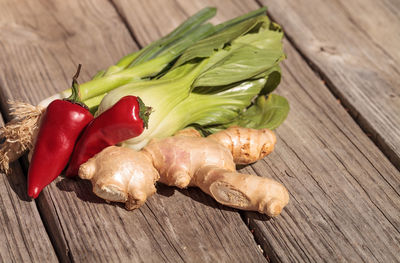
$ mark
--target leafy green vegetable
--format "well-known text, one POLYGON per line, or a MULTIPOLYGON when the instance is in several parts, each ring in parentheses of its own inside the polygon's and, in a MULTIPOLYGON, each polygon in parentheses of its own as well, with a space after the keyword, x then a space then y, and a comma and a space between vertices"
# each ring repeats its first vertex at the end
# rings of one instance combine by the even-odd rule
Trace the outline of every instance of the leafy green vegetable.
MULTIPOLYGON (((234 125, 241 125, 245 127, 261 128, 268 127, 274 128, 282 122, 288 113, 288 104, 283 98, 276 95, 270 95, 268 101, 263 94, 273 90, 280 82, 280 73, 279 62, 285 58, 282 48, 282 41, 283 34, 279 27, 271 26, 270 20, 264 16, 257 17, 242 21, 231 26, 195 43, 185 50, 172 67, 164 74, 145 82, 137 81, 122 86, 112 91, 106 95, 101 103, 98 111, 101 113, 113 105, 122 97, 128 95, 140 96, 144 103, 153 109, 147 129, 139 136, 126 141, 123 145, 136 149, 140 149, 152 138, 159 138, 168 136, 189 125, 193 125, 206 132, 213 132, 234 125), (252 104, 255 99, 256 103, 252 104)), ((177 44, 175 50, 179 49, 177 44)))
MULTIPOLYGON (((194 126, 206 134, 215 132, 233 125, 255 128, 277 128, 287 116, 289 109, 286 99, 270 93, 280 84, 281 72, 279 64, 285 57, 282 47, 283 32, 279 25, 271 22, 264 14, 266 9, 262 8, 215 26, 205 22, 215 15, 215 8, 206 8, 197 13, 168 35, 140 50, 123 57, 117 64, 97 73, 92 80, 80 85, 81 98, 90 108, 98 114, 108 109, 124 96, 129 95, 139 96, 145 104, 153 109, 147 129, 139 136, 126 141, 123 145, 137 149, 141 149, 151 138, 168 136, 187 126, 194 126)), ((67 97, 71 91, 67 90, 55 96, 67 97)))

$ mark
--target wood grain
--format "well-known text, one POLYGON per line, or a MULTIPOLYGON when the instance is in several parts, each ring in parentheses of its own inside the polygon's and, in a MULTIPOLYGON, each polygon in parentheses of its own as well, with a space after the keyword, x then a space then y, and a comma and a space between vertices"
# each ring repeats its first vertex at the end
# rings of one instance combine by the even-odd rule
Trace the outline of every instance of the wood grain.
POLYGON ((284 63, 283 72, 283 81, 278 91, 290 101, 291 111, 287 120, 278 130, 278 141, 275 152, 265 159, 245 169, 245 171, 275 178, 281 182, 289 189, 291 201, 280 217, 268 221, 254 213, 245 213, 250 226, 254 231, 257 240, 273 259, 282 262, 309 261, 314 262, 328 261, 337 262, 396 262, 400 260, 400 253, 398 246, 400 239, 400 173, 368 138, 331 94, 291 45, 286 40, 285 45, 288 58, 284 63))
POLYGON ((41 0, 43 1, 23 1, 16 3, 12 1, 2 1, 0 11, 0 47, 2 51, 0 55, 0 85, 2 89, 1 99, 15 98, 36 103, 52 94, 70 88, 72 76, 76 71, 79 62, 83 65, 79 81, 83 82, 87 80, 99 70, 107 67, 124 55, 135 50, 136 48, 120 18, 113 10, 111 5, 95 1, 63 3, 41 0))
POLYGON ((269 12, 277 22, 282 24, 288 37, 326 81, 331 90, 350 111, 357 123, 364 129, 398 169, 400 169, 400 73, 398 67, 400 60, 400 22, 399 15, 400 1, 385 1, 363 0, 347 1, 341 0, 329 1, 313 0, 291 1, 267 1, 260 1, 269 7, 269 12))
MULTIPOLYGON (((53 262, 57 261, 56 255, 39 214, 35 202, 30 200, 26 192, 26 179, 19 165, 16 164, 11 166, 12 172, 9 174, 0 173, 0 223, 1 227, 0 236, 0 262, 53 262)), ((4 124, 0 115, 0 127, 4 124)))
MULTIPOLYGON (((400 254, 396 251, 400 238, 399 232, 400 204, 399 173, 362 131, 319 79, 289 43, 285 42, 288 57, 283 70, 284 81, 278 91, 289 99, 292 108, 290 116, 283 126, 278 129, 279 141, 275 152, 263 162, 259 162, 243 170, 263 176, 272 176, 288 187, 291 194, 291 202, 280 217, 270 220, 255 213, 244 213, 245 217, 262 247, 273 260, 286 262, 303 261, 348 261, 387 262, 399 260, 400 254)), ((219 22, 218 18, 226 19, 257 8, 252 2, 235 2, 199 1, 195 2, 177 1, 176 4, 152 1, 151 4, 159 6, 161 10, 180 10, 183 16, 192 14, 203 6, 219 6, 219 10, 227 14, 218 16, 214 21, 219 22)), ((134 32, 141 39, 141 33, 145 35, 143 45, 156 38, 167 24, 170 30, 177 24, 172 17, 165 18, 160 15, 151 16, 135 16, 128 20, 132 29, 140 28, 143 32, 139 31, 134 32)), ((130 11, 128 1, 116 0, 117 5, 126 12, 130 11)), ((150 9, 147 2, 136 2, 135 7, 145 10, 150 9)))
MULTIPOLYGON (((143 208, 130 212, 119 206, 106 203, 92 194, 90 182, 80 180, 73 180, 60 177, 43 191, 38 200, 39 206, 50 233, 54 239, 54 244, 61 261, 114 262, 172 262, 193 261, 202 262, 227 261, 242 262, 246 261, 259 262, 265 261, 263 254, 255 242, 252 235, 237 212, 217 205, 211 198, 195 189, 174 192, 171 188, 161 187, 143 208)), ((78 62, 83 64, 83 82, 97 71, 110 65, 124 54, 136 49, 130 34, 109 1, 39 1, 34 4, 29 1, 10 1, 2 2, 0 8, 1 25, 0 54, 1 67, 0 79, 1 91, 1 108, 6 109, 5 100, 18 98, 35 103, 57 91, 65 89, 69 84, 78 62)))
POLYGON ((237 212, 218 205, 207 196, 196 189, 192 189, 181 191, 169 187, 159 186, 157 194, 150 198, 145 206, 137 210, 127 211, 122 206, 106 203, 92 194, 90 183, 82 180, 74 181, 63 179, 59 179, 46 191, 51 192, 56 212, 64 217, 61 222, 71 254, 72 261, 99 261, 103 262, 116 261, 153 262, 204 262, 227 261, 242 262, 248 259, 257 262, 261 262, 265 260, 250 233, 237 212))

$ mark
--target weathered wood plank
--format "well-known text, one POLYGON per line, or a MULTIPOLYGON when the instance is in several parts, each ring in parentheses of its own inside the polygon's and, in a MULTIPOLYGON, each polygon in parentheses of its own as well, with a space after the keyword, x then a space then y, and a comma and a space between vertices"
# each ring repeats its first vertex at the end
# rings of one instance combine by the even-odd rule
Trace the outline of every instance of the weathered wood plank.
MULTIPOLYGON (((26 179, 19 165, 16 164, 11 167, 13 171, 9 174, 0 173, 0 211, 1 209, 0 220, 1 229, 0 236, 0 262, 53 262, 57 261, 57 257, 46 231, 34 201, 30 201, 26 193, 26 179)), ((4 124, 0 115, 0 127, 4 124)))
MULTIPOLYGON (((266 260, 237 211, 219 206, 210 198, 196 189, 174 192, 171 188, 161 187, 156 195, 151 198, 143 208, 130 212, 119 206, 108 204, 93 195, 88 181, 64 179, 60 177, 43 191, 38 200, 39 206, 55 240, 56 247, 62 261, 131 261, 177 262, 186 261, 250 261, 261 262, 266 260)), ((9 62, 0 64, 1 106, 6 107, 5 100, 12 98, 19 98, 35 103, 47 96, 68 86, 78 63, 83 63, 83 80, 98 70, 110 65, 123 55, 136 48, 128 32, 110 3, 106 1, 41 1, 34 4, 29 1, 3 2, 0 8, 5 15, 1 17, 0 60, 9 62)))
POLYGON ((282 182, 289 189, 291 201, 280 217, 268 221, 254 213, 246 213, 247 220, 254 231, 256 238, 275 260, 284 262, 305 261, 319 262, 323 261, 378 262, 396 262, 400 260, 398 245, 400 241, 400 174, 396 169, 362 131, 316 76, 290 44, 285 43, 288 60, 284 62, 283 73, 283 82, 278 90, 290 101, 291 111, 287 120, 278 130, 278 141, 275 152, 265 159, 244 170, 263 175, 267 174, 282 182))
MULTIPOLYGON (((59 179, 56 183, 58 192, 52 193, 57 211, 65 216, 63 227, 72 252, 73 260, 77 254, 80 260, 116 261, 155 262, 182 262, 189 261, 198 262, 231 261, 238 262, 248 260, 259 262, 264 261, 261 251, 257 247, 250 233, 237 212, 218 205, 198 190, 194 189, 179 191, 164 186, 160 186, 157 194, 149 199, 145 206, 137 210, 127 211, 123 207, 107 204, 95 196, 87 194, 91 191, 90 183, 81 181, 71 182, 71 180, 59 179), (85 213, 80 212, 84 205, 85 213), (87 235, 93 238, 87 240, 87 235), (68 196, 63 199, 59 196, 68 196), (91 244, 84 245, 87 241, 91 244)), ((56 192, 51 187, 49 191, 56 192)))
MULTIPOLYGON (((283 126, 278 129, 279 141, 275 152, 267 159, 243 170, 265 176, 271 175, 285 184, 291 193, 291 202, 280 217, 268 221, 254 212, 244 214, 263 248, 274 260, 287 262, 300 261, 376 261, 385 262, 398 260, 400 256, 396 249, 400 239, 399 230, 400 203, 399 174, 395 169, 359 128, 297 53, 289 43, 285 43, 289 57, 284 66, 284 80, 279 90, 291 103, 292 110, 290 116, 283 126)), ((251 1, 229 2, 204 1, 198 2, 177 1, 175 5, 153 2, 137 2, 135 7, 145 11, 149 5, 158 6, 159 10, 179 10, 183 16, 207 5, 217 6, 227 16, 221 15, 214 20, 215 22, 258 8, 251 1)), ((136 35, 146 34, 142 43, 145 44, 156 38, 167 24, 170 31, 176 23, 172 17, 162 17, 161 12, 152 16, 136 16, 127 19, 136 35)), ((128 1, 116 0, 117 6, 129 13, 128 1)))
POLYGON ((397 67, 400 62, 400 36, 399 1, 382 1, 366 0, 346 1, 342 0, 330 1, 311 0, 295 1, 284 0, 286 1, 260 1, 269 6, 269 11, 275 20, 283 25, 287 35, 295 45, 322 75, 332 92, 339 98, 359 124, 364 129, 398 169, 400 168, 400 72, 397 67))
POLYGON ((99 70, 106 68, 122 56, 131 52, 136 48, 118 15, 112 11, 112 6, 89 1, 85 3, 65 3, 61 5, 53 1, 17 2, 9 0, 1 2, 0 15, 0 41, 1 55, 0 71, 1 99, 3 103, 6 98, 15 98, 36 103, 52 94, 65 89, 71 85, 71 78, 76 70, 78 62, 84 66, 80 76, 80 82, 87 80, 99 70), (107 11, 102 11, 105 6, 107 11))

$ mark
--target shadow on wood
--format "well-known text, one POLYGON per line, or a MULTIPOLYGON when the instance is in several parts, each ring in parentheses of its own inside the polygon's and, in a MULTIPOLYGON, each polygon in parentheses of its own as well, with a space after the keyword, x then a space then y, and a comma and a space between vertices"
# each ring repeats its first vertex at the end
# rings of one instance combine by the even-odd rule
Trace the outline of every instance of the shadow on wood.
POLYGON ((92 188, 91 182, 87 180, 83 180, 75 178, 69 178, 63 177, 61 181, 56 182, 56 185, 59 190, 69 192, 75 192, 76 196, 81 200, 85 202, 98 203, 105 203, 106 201, 98 197, 93 193, 92 188))
POLYGON ((32 200, 27 194, 27 182, 26 177, 22 176, 22 172, 20 166, 19 166, 17 161, 10 165, 10 169, 9 174, 4 175, 6 178, 11 188, 21 201, 32 201, 32 200))
MULTIPOLYGON (((101 204, 107 203, 107 204, 125 209, 124 204, 116 202, 108 202, 97 196, 93 193, 92 188, 91 182, 87 180, 82 180, 78 178, 67 178, 62 175, 62 179, 56 182, 56 187, 60 190, 66 192, 75 192, 76 196, 82 201, 87 202, 101 204)), ((242 212, 242 210, 237 209, 225 206, 217 202, 212 198, 203 192, 199 189, 193 187, 186 189, 179 189, 175 187, 172 187, 161 184, 156 185, 157 190, 157 194, 167 197, 170 197, 174 195, 176 191, 197 202, 215 209, 233 212, 242 212)), ((267 216, 257 212, 249 212, 249 218, 254 219, 260 221, 267 221, 271 219, 267 216)), ((21 192, 20 190, 17 191, 21 192)))

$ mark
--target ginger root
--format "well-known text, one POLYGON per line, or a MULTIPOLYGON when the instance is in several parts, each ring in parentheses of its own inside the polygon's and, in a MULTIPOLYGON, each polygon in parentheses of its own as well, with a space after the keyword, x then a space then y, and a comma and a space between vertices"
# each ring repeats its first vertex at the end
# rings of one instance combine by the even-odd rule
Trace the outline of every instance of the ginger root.
POLYGON ((153 167, 151 158, 143 152, 138 152, 133 149, 111 146, 104 149, 103 151, 80 166, 79 173, 80 178, 92 180, 93 186, 93 192, 98 196, 108 201, 121 202, 125 203, 127 209, 131 210, 139 207, 144 204, 148 196, 153 195, 156 191, 155 184, 159 177, 157 170, 153 167))
POLYGON ((204 166, 197 172, 191 185, 193 186, 197 186, 204 192, 210 195, 218 202, 224 205, 244 210, 257 211, 272 217, 280 214, 283 207, 287 204, 289 199, 287 190, 279 183, 271 179, 257 176, 232 172, 213 166, 204 166))
POLYGON ((266 129, 260 130, 246 128, 232 127, 217 133, 208 136, 208 138, 212 139, 222 144, 230 150, 236 164, 248 164, 253 163, 263 158, 267 155, 273 151, 276 141, 276 137, 274 133, 270 130, 266 129))
POLYGON ((201 137, 195 130, 184 130, 174 136, 160 140, 153 140, 143 149, 139 152, 131 149, 111 146, 105 149, 80 167, 79 176, 83 179, 90 179, 93 185, 93 190, 96 195, 109 201, 124 202, 127 209, 138 208, 156 191, 154 185, 156 181, 172 186, 183 188, 195 186, 211 196, 218 202, 224 205, 244 210, 258 211, 272 217, 279 215, 283 208, 289 202, 289 196, 285 187, 274 180, 253 175, 237 173, 235 169, 235 164, 246 164, 254 162, 264 157, 273 150, 276 140, 274 133, 268 129, 258 130, 236 127, 232 127, 228 129, 205 138, 201 137))

